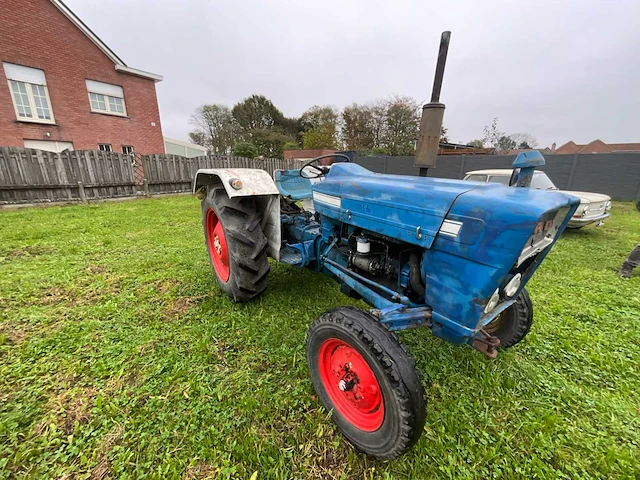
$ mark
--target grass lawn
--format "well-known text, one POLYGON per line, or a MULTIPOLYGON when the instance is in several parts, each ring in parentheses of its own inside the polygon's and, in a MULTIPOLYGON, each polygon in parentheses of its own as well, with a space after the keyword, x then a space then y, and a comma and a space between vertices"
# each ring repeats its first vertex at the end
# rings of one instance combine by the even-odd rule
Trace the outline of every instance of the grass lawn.
POLYGON ((524 342, 489 362, 471 348, 451 346, 422 329, 400 334, 424 374, 428 405, 426 428, 419 442, 409 454, 390 462, 375 462, 356 452, 339 433, 315 398, 303 354, 306 328, 323 311, 342 304, 365 305, 343 296, 335 283, 320 275, 274 264, 266 294, 250 304, 233 304, 217 287, 205 252, 197 198, 183 197, 0 212, 0 478, 250 478, 257 471, 257 478, 640 478, 640 271, 628 282, 618 279, 614 272, 640 237, 640 215, 632 204, 615 203, 612 218, 601 228, 590 227, 565 234, 528 286, 535 306, 534 328, 524 342))

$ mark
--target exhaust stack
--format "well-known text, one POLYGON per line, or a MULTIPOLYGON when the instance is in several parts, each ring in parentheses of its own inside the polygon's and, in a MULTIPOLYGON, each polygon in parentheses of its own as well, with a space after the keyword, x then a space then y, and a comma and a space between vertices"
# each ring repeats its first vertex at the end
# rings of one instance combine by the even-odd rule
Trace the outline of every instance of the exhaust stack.
POLYGON ((417 144, 414 166, 420 167, 420 176, 427 176, 427 172, 429 167, 435 168, 444 115, 445 105, 439 101, 447 55, 450 41, 451 31, 446 31, 442 33, 431 98, 431 101, 423 106, 420 128, 417 144))

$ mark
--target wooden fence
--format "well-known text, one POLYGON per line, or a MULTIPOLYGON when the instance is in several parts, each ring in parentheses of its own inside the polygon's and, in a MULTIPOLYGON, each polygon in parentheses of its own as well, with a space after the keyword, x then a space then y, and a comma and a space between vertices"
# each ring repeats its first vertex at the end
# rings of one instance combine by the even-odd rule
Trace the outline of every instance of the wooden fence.
POLYGON ((300 163, 292 160, 270 159, 251 159, 242 157, 226 156, 208 156, 188 158, 175 155, 155 154, 142 157, 147 189, 150 194, 183 192, 191 190, 194 177, 198 169, 213 168, 246 168, 263 169, 272 174, 275 169, 294 169, 300 163))
POLYGON ((297 161, 274 159, 255 160, 239 157, 214 156, 187 158, 175 155, 160 154, 134 157, 118 153, 87 150, 56 153, 39 150, 11 147, 0 147, 0 204, 83 201, 109 198, 166 193, 189 192, 196 172, 199 168, 261 168, 271 173, 276 169, 296 168, 297 161))

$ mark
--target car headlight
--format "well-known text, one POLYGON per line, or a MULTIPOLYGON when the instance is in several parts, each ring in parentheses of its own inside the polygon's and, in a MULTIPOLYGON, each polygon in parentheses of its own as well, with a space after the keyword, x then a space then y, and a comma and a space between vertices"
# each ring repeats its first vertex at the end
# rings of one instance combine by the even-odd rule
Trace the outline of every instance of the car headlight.
POLYGON ((520 287, 522 279, 521 273, 517 273, 507 284, 504 289, 505 296, 509 298, 513 297, 520 287))
POLYGON ((492 295, 489 300, 484 309, 484 313, 488 313, 496 307, 500 301, 499 288, 497 288, 492 295))
POLYGON ((610 202, 609 200, 606 204, 606 208, 605 206, 606 211, 607 211, 611 210, 612 206, 611 200, 610 202))
POLYGON ((586 216, 589 210, 589 205, 585 205, 583 209, 582 210, 582 215, 583 217, 586 216))

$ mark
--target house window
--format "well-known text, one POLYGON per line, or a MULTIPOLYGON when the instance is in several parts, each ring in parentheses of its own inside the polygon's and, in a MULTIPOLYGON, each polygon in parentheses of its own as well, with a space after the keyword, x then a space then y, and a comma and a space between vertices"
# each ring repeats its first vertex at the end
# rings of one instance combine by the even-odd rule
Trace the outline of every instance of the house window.
POLYGON ((91 111, 100 113, 123 116, 127 115, 124 97, 123 88, 119 86, 91 80, 86 80, 86 84, 90 102, 91 111))
POLYGON ((103 143, 99 144, 99 150, 102 151, 108 152, 112 152, 112 145, 110 144, 101 144, 103 143))
POLYGON ((17 119, 23 121, 54 124, 54 118, 49 97, 44 71, 37 69, 9 63, 3 63, 3 67, 7 78, 12 98, 17 119))
POLYGON ((125 154, 130 155, 134 155, 134 150, 133 146, 129 145, 122 145, 122 152, 125 154))

